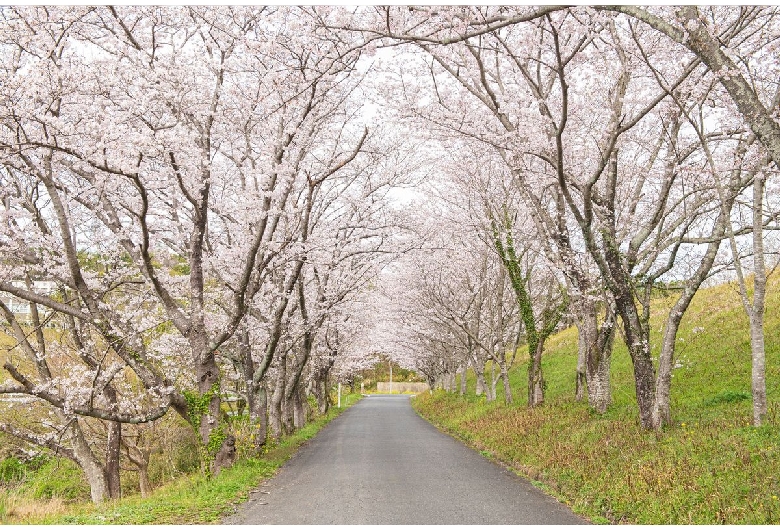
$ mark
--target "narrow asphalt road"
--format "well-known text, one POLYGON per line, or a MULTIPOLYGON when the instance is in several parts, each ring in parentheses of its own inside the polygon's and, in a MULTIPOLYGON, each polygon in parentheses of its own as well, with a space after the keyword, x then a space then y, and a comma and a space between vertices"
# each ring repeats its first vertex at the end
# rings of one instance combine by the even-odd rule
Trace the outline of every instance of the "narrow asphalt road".
POLYGON ((364 399, 334 420, 282 467, 276 476, 266 481, 234 515, 222 520, 223 524, 586 524, 585 520, 575 515, 564 505, 535 488, 527 481, 502 468, 434 427, 416 414, 411 407, 408 396, 389 396, 375 395, 364 399))

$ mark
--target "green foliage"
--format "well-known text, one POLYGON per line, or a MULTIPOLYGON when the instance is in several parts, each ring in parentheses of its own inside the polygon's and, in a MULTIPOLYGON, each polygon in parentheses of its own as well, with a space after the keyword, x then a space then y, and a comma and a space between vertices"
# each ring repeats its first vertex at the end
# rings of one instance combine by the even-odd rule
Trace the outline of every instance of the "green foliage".
POLYGON ((51 458, 32 474, 31 472, 19 490, 25 495, 35 499, 61 498, 67 500, 90 500, 90 489, 82 472, 77 465, 68 459, 60 458, 51 458))
MULTIPOLYGON (((774 280, 768 291, 765 329, 769 410, 767 426, 751 427, 751 395, 743 388, 749 388, 751 375, 748 325, 733 285, 725 285, 701 291, 694 299, 680 327, 671 397, 673 424, 660 433, 644 431, 638 425, 631 361, 624 345, 616 340, 611 373, 613 403, 601 417, 573 397, 577 347, 577 329, 569 329, 549 337, 543 363, 548 386, 545 406, 527 410, 523 392, 517 392, 515 405, 504 406, 499 385, 495 403, 473 396, 475 381, 472 373, 467 381, 470 395, 462 397, 442 392, 420 395, 412 402, 420 414, 477 449, 486 452, 520 474, 545 485, 544 489, 595 522, 643 524, 780 524, 780 360, 780 313, 774 310, 780 303, 780 281, 774 280)), ((522 362, 509 372, 512 388, 525 388, 527 364, 522 362)), ((663 320, 655 316, 650 321, 654 357, 658 356, 663 320)), ((674 296, 654 298, 653 315, 665 315, 675 300, 674 296)))
MULTIPOLYGON (((213 397, 220 392, 220 385, 216 381, 208 391, 202 394, 196 391, 184 391, 183 394, 187 403, 187 412, 189 421, 197 435, 200 427, 203 416, 208 413, 210 403, 213 397)), ((198 452, 201 469, 204 475, 208 476, 211 472, 210 465, 227 437, 227 432, 224 419, 220 417, 218 426, 209 432, 209 438, 207 443, 203 444, 199 436, 196 437, 198 444, 198 452)))
POLYGON ((529 361, 533 364, 533 356, 539 344, 543 344, 556 328, 568 306, 568 296, 563 286, 558 286, 559 300, 554 304, 545 306, 541 314, 541 318, 538 323, 534 315, 533 303, 530 293, 531 270, 529 266, 524 273, 520 261, 522 254, 519 258, 516 252, 512 234, 513 222, 506 208, 504 208, 501 228, 494 218, 490 219, 494 246, 500 257, 509 276, 525 329, 525 337, 529 354, 529 361))
POLYGON ((187 403, 187 413, 191 424, 197 433, 200 426, 202 416, 208 413, 210 402, 214 395, 220 392, 219 383, 215 383, 208 391, 202 394, 196 391, 183 390, 183 395, 187 403))
POLYGON ((198 474, 183 477, 157 490, 150 496, 146 498, 135 496, 97 506, 82 505, 69 514, 39 521, 46 524, 173 524, 212 523, 217 521, 234 503, 247 497, 247 492, 261 480, 272 475, 277 466, 263 460, 250 459, 239 462, 231 468, 224 471, 214 478, 206 478, 198 474))
POLYGON ((19 486, 28 478, 34 476, 36 472, 50 460, 50 457, 44 454, 23 460, 15 456, 10 456, 0 461, 0 486, 9 487, 19 486))
POLYGON ((491 225, 494 245, 509 276, 512 287, 514 291, 526 332, 526 338, 530 352, 535 350, 540 339, 537 333, 537 326, 533 311, 532 302, 527 286, 530 278, 530 272, 524 274, 514 247, 512 232, 513 224, 506 209, 504 209, 501 230, 495 219, 491 219, 491 225))
POLYGON ((26 465, 16 457, 9 457, 0 462, 0 485, 6 486, 13 485, 22 481, 26 474, 26 465))
POLYGON ((103 275, 114 265, 115 266, 117 262, 125 266, 132 264, 132 259, 128 253, 122 252, 118 257, 109 255, 105 255, 98 252, 92 252, 81 250, 77 252, 77 259, 81 267, 85 270, 103 275))
MULTIPOLYGON (((364 384, 364 391, 369 392, 376 391, 378 381, 389 381, 390 375, 390 371, 387 358, 378 362, 370 369, 364 370, 358 378, 358 382, 354 385, 356 390, 359 390, 361 380, 364 384)), ((394 362, 392 368, 394 382, 425 382, 425 378, 421 376, 414 371, 408 369, 402 368, 394 362)), ((334 399, 331 403, 335 403, 334 399)))
POLYGON ((178 263, 171 268, 170 273, 173 276, 185 276, 190 274, 190 265, 185 261, 181 261, 183 262, 178 263))
MULTIPOLYGON (((325 425, 345 410, 333 407, 326 416, 317 418, 302 429, 291 435, 282 438, 278 445, 268 448, 262 458, 248 458, 240 460, 232 467, 224 470, 215 477, 206 477, 198 473, 181 477, 157 489, 147 499, 136 495, 98 505, 87 503, 73 505, 66 515, 50 515, 13 522, 40 524, 123 524, 205 524, 218 522, 223 517, 231 513, 239 502, 247 499, 250 490, 256 487, 260 481, 273 475, 305 441, 311 438, 325 425)), ((343 401, 350 404, 359 401, 361 395, 347 395, 343 401)))
POLYGON ((209 440, 206 446, 207 454, 212 458, 215 456, 222 446, 223 443, 227 437, 224 424, 220 424, 218 427, 212 430, 209 436, 209 440))

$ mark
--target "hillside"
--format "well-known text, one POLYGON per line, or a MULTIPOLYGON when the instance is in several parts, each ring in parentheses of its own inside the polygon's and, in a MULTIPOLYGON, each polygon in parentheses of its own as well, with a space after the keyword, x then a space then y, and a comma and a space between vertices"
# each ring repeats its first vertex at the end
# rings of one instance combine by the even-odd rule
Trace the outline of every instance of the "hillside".
MULTIPOLYGON (((499 384, 498 401, 489 403, 473 396, 474 381, 469 381, 469 395, 465 397, 440 392, 418 397, 415 406, 424 417, 526 476, 595 522, 647 524, 780 524, 780 310, 780 281, 774 277, 768 287, 766 323, 767 388, 769 404, 768 424, 761 428, 751 428, 750 353, 747 321, 734 284, 726 284, 700 291, 685 318, 678 337, 678 368, 674 371, 672 391, 673 426, 658 434, 639 430, 630 359, 619 337, 616 341, 612 367, 613 406, 601 417, 573 399, 577 341, 576 329, 568 329, 549 339, 543 368, 547 383, 547 403, 534 411, 525 409, 526 363, 518 363, 511 372, 516 405, 505 407, 499 384)), ((674 300, 670 297, 656 300, 651 321, 656 356, 663 324, 662 313, 674 300)))

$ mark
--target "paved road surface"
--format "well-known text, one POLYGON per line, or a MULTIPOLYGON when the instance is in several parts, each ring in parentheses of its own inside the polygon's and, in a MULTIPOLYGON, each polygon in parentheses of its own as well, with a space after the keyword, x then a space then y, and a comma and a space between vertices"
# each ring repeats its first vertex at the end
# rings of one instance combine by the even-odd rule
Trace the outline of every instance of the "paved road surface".
POLYGON ((565 506, 531 486, 528 482, 505 470, 437 429, 417 415, 411 408, 408 396, 387 396, 375 395, 363 399, 327 426, 282 467, 278 474, 261 485, 259 489, 268 493, 255 492, 236 514, 222 521, 227 524, 585 524, 584 520, 576 516, 565 506))

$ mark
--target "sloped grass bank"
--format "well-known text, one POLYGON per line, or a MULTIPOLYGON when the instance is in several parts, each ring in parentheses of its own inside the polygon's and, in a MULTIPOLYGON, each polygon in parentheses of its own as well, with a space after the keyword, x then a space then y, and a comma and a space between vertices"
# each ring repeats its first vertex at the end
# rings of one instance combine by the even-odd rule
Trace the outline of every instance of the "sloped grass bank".
MULTIPOLYGON (((638 425, 630 362, 625 348, 616 341, 612 372, 613 406, 601 417, 574 400, 574 371, 576 360, 576 330, 566 330, 551 339, 544 362, 548 402, 533 411, 525 408, 525 362, 511 372, 516 405, 506 406, 499 390, 497 402, 490 403, 473 396, 473 381, 468 379, 469 395, 463 397, 442 392, 421 395, 413 401, 418 412, 434 424, 526 476, 594 522, 646 524, 780 524, 780 322, 778 281, 771 282, 766 324, 767 386, 770 407, 767 425, 760 428, 751 427, 750 352, 746 319, 731 284, 705 290, 698 294, 683 323, 678 344, 678 367, 673 374, 672 401, 674 424, 659 433, 642 431, 638 425)), ((655 344, 660 337, 663 321, 651 320, 655 344)), ((671 299, 658 299, 656 311, 671 304, 671 299)))
POLYGON ((18 516, 11 514, 2 522, 13 524, 103 524, 123 525, 144 524, 203 524, 219 522, 220 518, 231 513, 237 505, 246 500, 250 491, 257 487, 261 480, 271 477, 295 452, 298 448, 338 415, 360 399, 360 394, 342 396, 343 409, 332 407, 327 415, 314 420, 303 429, 287 437, 261 457, 241 460, 215 477, 208 479, 198 473, 183 477, 157 489, 145 498, 135 495, 119 500, 96 505, 89 503, 81 503, 62 506, 61 502, 57 504, 59 509, 57 514, 43 513, 39 510, 24 510, 24 499, 6 499, 6 503, 15 503, 18 516))

